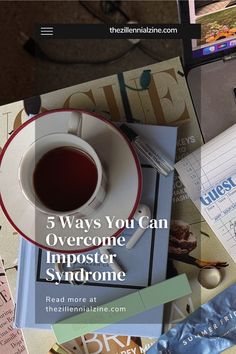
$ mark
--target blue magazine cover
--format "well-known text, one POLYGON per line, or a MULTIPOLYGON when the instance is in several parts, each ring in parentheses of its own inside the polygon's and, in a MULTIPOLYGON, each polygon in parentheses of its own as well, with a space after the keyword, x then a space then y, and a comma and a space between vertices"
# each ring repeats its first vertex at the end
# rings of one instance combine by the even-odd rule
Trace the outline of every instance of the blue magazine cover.
MULTIPOLYGON (((84 284, 72 284, 63 279, 59 285, 46 280, 46 270, 50 267, 55 267, 55 263, 51 265, 46 261, 48 251, 40 249, 22 238, 21 242, 19 268, 17 284, 17 296, 15 318, 15 325, 19 328, 50 328, 52 324, 71 316, 75 314, 68 309, 82 305, 79 300, 85 297, 96 297, 96 307, 164 280, 166 275, 169 229, 162 229, 148 228, 133 249, 128 250, 124 247, 115 246, 110 251, 117 254, 117 259, 127 273, 125 281, 121 282, 117 281, 89 281, 84 284)), ((141 202, 151 209, 152 219, 166 219, 169 225, 171 212, 173 181, 173 173, 167 177, 161 176, 154 169, 141 159, 143 178, 143 189, 141 202)), ((97 332, 102 333, 138 336, 157 337, 161 334, 162 328, 163 305, 140 314, 119 323, 105 327, 97 332)), ((171 127, 147 126, 135 124, 135 131, 148 139, 151 144, 160 146, 173 162, 175 158, 177 128, 171 127)), ((90 271, 96 271, 104 267, 106 271, 112 270, 108 264, 92 264, 85 267, 90 271)), ((135 229, 127 229, 121 234, 128 241, 135 229)), ((99 253, 99 249, 88 252, 92 254, 99 253)))

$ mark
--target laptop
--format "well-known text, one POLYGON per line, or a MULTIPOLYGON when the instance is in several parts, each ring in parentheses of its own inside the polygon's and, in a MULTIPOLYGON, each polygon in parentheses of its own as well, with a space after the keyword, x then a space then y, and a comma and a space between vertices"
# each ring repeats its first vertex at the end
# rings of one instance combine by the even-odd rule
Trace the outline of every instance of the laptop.
POLYGON ((204 139, 206 142, 222 132, 236 122, 236 0, 221 1, 189 0, 178 1, 179 16, 181 23, 201 23, 201 38, 188 41, 183 41, 184 60, 187 76, 187 80, 204 139))

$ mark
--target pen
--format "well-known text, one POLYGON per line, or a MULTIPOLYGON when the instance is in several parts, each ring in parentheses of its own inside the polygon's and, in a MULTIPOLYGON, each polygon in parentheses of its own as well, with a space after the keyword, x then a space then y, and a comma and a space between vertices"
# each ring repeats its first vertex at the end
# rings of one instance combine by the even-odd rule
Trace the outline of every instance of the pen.
POLYGON ((171 172, 175 169, 174 168, 168 161, 165 155, 156 147, 155 148, 151 146, 146 142, 144 138, 140 137, 136 132, 125 124, 121 124, 120 128, 125 134, 129 139, 137 150, 137 151, 141 153, 152 166, 160 173, 165 176, 166 176, 171 172))
POLYGON ((56 344, 53 345, 49 351, 48 354, 67 354, 71 353, 69 352, 56 343, 56 344))
POLYGON ((39 113, 41 108, 41 97, 39 96, 35 96, 33 97, 27 98, 23 100, 24 108, 25 111, 29 118, 30 118, 39 113))

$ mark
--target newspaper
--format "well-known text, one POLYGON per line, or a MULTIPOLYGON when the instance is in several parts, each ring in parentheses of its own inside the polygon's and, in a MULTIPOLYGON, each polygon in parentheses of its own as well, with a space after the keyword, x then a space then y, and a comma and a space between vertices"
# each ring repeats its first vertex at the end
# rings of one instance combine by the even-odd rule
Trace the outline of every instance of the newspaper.
POLYGON ((184 184, 189 195, 213 231, 236 263, 236 124, 225 131, 197 150, 180 161, 175 166, 181 179, 184 184))
POLYGON ((0 349, 1 353, 8 354, 27 354, 27 351, 25 345, 24 339, 21 330, 13 328, 14 306, 11 295, 4 267, 0 257, 0 307, 1 311, 0 320, 0 349))

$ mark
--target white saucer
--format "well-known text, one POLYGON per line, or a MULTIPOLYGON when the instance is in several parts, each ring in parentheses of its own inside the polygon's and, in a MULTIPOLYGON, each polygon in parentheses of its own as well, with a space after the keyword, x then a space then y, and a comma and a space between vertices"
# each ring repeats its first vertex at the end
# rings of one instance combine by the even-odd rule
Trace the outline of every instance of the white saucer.
POLYGON ((72 247, 64 245, 49 246, 46 242, 46 235, 52 232, 58 236, 64 237, 73 236, 88 236, 92 237, 117 236, 124 230, 114 227, 109 230, 105 216, 115 216, 115 218, 124 220, 132 218, 140 200, 142 183, 141 170, 137 156, 131 145, 123 135, 113 124, 99 116, 88 112, 70 109, 64 110, 55 110, 37 115, 23 124, 9 139, 4 147, 1 155, 0 164, 1 171, 0 176, 0 203, 3 210, 9 221, 12 225, 21 235, 41 248, 49 249, 53 251, 70 253, 83 252, 96 248, 97 247, 87 247, 82 242, 80 246, 72 247), (18 178, 18 171, 20 162, 24 153, 35 140, 46 135, 56 133, 64 133, 68 132, 68 122, 71 116, 77 113, 78 111, 82 113, 82 127, 81 138, 87 141, 96 151, 103 165, 108 181, 108 189, 106 197, 102 205, 88 219, 100 219, 102 226, 100 229, 92 228, 87 234, 83 229, 69 228, 63 229, 60 225, 58 216, 56 218, 56 226, 52 231, 46 228, 48 215, 41 212, 32 206, 30 202, 26 199, 22 192, 18 178))

